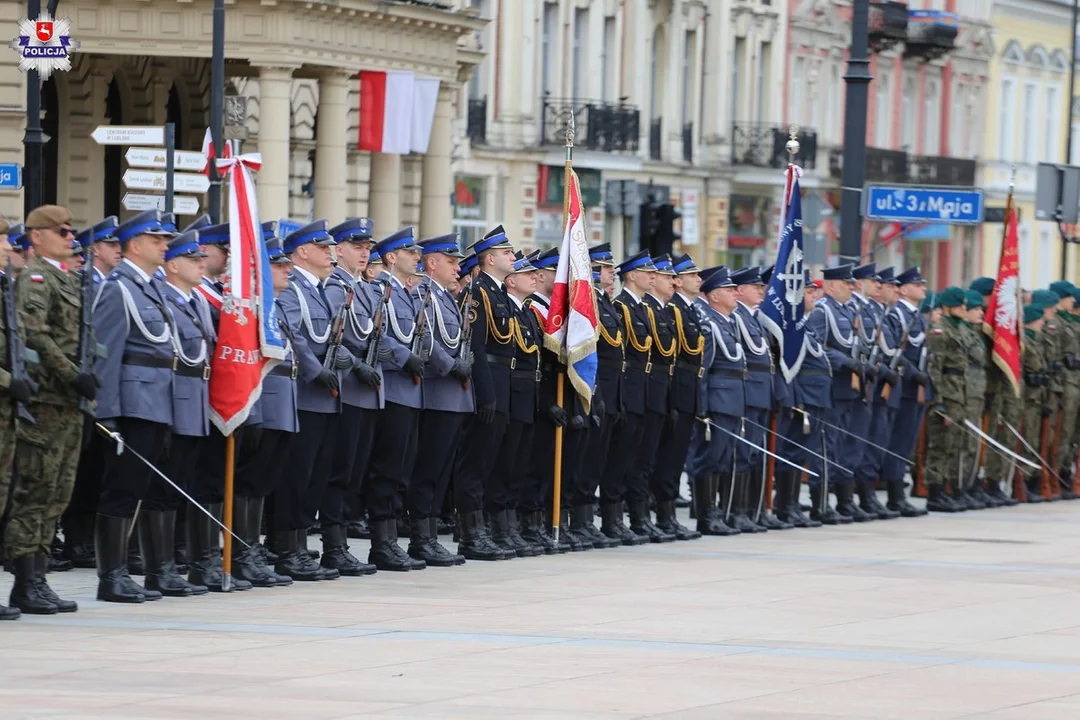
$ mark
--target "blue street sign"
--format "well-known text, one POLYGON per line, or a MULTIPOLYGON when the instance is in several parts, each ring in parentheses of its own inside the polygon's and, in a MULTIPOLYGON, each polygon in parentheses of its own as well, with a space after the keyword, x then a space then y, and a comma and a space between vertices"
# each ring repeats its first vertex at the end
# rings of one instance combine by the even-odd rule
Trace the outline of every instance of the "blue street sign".
POLYGON ((280 218, 278 224, 277 233, 279 237, 283 238, 308 224, 308 222, 280 218))
POLYGON ((864 215, 867 219, 885 222, 933 222, 951 224, 978 224, 983 221, 984 209, 983 191, 970 188, 924 187, 912 186, 868 186, 865 191, 866 201, 864 215))
POLYGON ((17 163, 4 163, 0 165, 0 190, 17 190, 21 189, 23 185, 22 172, 22 166, 17 163))

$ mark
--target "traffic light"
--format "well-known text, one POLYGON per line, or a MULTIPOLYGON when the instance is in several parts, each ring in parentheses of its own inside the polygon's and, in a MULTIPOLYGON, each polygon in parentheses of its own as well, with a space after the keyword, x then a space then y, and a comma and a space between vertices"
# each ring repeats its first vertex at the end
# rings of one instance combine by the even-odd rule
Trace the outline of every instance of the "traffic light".
POLYGON ((681 234, 674 230, 674 222, 683 215, 670 203, 665 203, 658 208, 657 213, 658 223, 655 255, 673 252, 673 242, 681 239, 681 234))
POLYGON ((650 255, 654 256, 658 254, 659 238, 661 223, 659 212, 662 206, 658 203, 652 202, 640 204, 639 213, 639 250, 649 250, 650 255))

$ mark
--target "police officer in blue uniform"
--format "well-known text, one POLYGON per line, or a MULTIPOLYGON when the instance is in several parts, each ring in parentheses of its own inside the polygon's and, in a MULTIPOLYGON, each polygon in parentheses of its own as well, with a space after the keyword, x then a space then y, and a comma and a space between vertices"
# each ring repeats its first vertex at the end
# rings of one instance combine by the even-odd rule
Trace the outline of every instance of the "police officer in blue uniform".
POLYGON ((927 318, 918 310, 926 295, 926 282, 921 275, 919 267, 915 266, 904 271, 895 278, 899 287, 899 299, 885 316, 893 336, 900 338, 898 344, 901 355, 900 405, 897 411, 887 447, 893 455, 885 455, 882 461, 882 476, 888 491, 888 508, 899 512, 906 517, 926 515, 926 510, 911 505, 906 496, 904 478, 907 471, 907 465, 895 455, 905 458, 912 456, 931 390, 926 342, 928 326, 927 318))
MULTIPOLYGON (((140 212, 117 228, 116 235, 123 249, 123 259, 104 284, 93 313, 96 340, 106 348, 106 356, 97 362, 97 372, 102 381, 96 413, 97 421, 110 430, 119 431, 125 443, 155 465, 160 462, 173 417, 173 369, 178 357, 172 342, 171 320, 162 283, 152 276, 163 264, 168 240, 174 234, 163 227, 160 211, 140 212)), ((114 454, 111 447, 106 450, 95 531, 95 548, 99 581, 97 598, 109 602, 136 603, 162 598, 162 593, 135 585, 127 571, 128 539, 136 509, 154 478, 151 470, 131 453, 114 454)))
MULTIPOLYGON (((92 420, 88 418, 84 431, 84 444, 80 457, 72 498, 61 519, 64 533, 64 546, 62 557, 78 568, 95 568, 94 549, 94 525, 106 447, 108 441, 94 429, 92 420)), ((91 273, 95 299, 99 296, 106 278, 116 266, 120 258, 120 246, 115 234, 118 224, 116 216, 111 216, 78 233, 76 239, 80 246, 93 249, 93 261, 91 266, 83 268, 82 273, 91 273)))
POLYGON ((464 328, 464 317, 456 300, 447 289, 451 280, 457 277, 459 260, 464 257, 459 249, 457 232, 420 241, 423 267, 429 280, 427 286, 432 298, 426 309, 428 332, 424 339, 428 361, 425 366, 423 384, 423 409, 419 416, 418 445, 424 449, 417 454, 409 486, 407 500, 411 523, 411 535, 407 554, 432 566, 446 567, 465 563, 465 557, 450 552, 438 542, 438 519, 449 484, 454 457, 465 421, 476 411, 471 378, 472 358, 464 328))
POLYGON ((424 283, 412 294, 405 285, 415 273, 421 249, 415 242, 411 226, 385 237, 375 247, 386 268, 378 278, 391 286, 390 298, 387 304, 382 366, 385 404, 378 421, 367 476, 365 493, 371 528, 371 548, 367 562, 381 570, 402 571, 425 569, 427 563, 409 556, 398 544, 396 517, 404 510, 399 488, 406 489, 412 473, 414 457, 408 450, 415 440, 422 401, 422 380, 425 370, 422 345, 424 340, 418 328, 419 313, 429 290, 424 283))
POLYGON ((477 260, 477 274, 471 285, 471 298, 468 311, 472 328, 471 350, 474 361, 472 372, 477 415, 467 420, 461 448, 455 459, 453 477, 456 504, 460 518, 461 541, 457 551, 467 559, 491 561, 507 558, 505 551, 493 543, 484 523, 485 494, 495 467, 497 453, 492 450, 502 445, 510 415, 511 380, 517 357, 516 332, 518 327, 505 286, 505 279, 514 269, 514 249, 502 226, 498 226, 470 246, 477 260))
POLYGON ((353 368, 340 369, 342 414, 336 425, 337 436, 330 477, 319 509, 323 546, 321 566, 338 570, 344 576, 359 576, 376 572, 375 566, 358 560, 349 550, 347 529, 353 511, 358 505, 370 459, 380 410, 384 407, 381 365, 368 351, 373 338, 382 331, 374 326, 376 312, 383 304, 382 284, 370 284, 359 281, 367 264, 372 243, 372 221, 367 218, 351 218, 329 230, 336 243, 337 264, 326 281, 326 294, 334 317, 338 316, 352 291, 351 305, 344 312, 343 344, 355 361, 353 368))
POLYGON ((306 547, 308 529, 314 522, 330 473, 336 439, 336 426, 340 413, 340 380, 338 371, 352 366, 354 359, 345 347, 341 348, 338 367, 325 369, 322 362, 328 352, 331 331, 332 309, 323 286, 332 271, 330 248, 335 244, 324 219, 294 230, 285 238, 284 249, 293 264, 289 285, 279 294, 277 301, 290 331, 299 372, 297 384, 297 412, 299 429, 286 462, 284 479, 276 494, 274 506, 275 548, 279 556, 274 571, 300 581, 335 579, 341 575, 337 570, 321 567, 311 558, 306 547))
POLYGON ((729 433, 745 436, 745 424, 742 419, 746 411, 745 382, 748 375, 745 349, 740 341, 740 331, 733 315, 737 307, 736 286, 725 266, 704 269, 701 291, 709 306, 702 317, 707 325, 709 339, 704 348, 703 366, 706 370, 699 388, 698 415, 702 429, 689 465, 689 472, 695 479, 694 499, 698 531, 705 535, 722 536, 739 534, 732 516, 737 501, 735 495, 736 440, 729 433), (716 499, 719 492, 723 513, 718 512, 716 499))

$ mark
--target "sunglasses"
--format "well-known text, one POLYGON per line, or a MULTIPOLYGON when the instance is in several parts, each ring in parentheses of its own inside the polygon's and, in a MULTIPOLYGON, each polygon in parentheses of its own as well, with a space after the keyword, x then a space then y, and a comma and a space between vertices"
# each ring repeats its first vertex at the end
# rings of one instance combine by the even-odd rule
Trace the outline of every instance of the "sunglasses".
POLYGON ((62 237, 76 237, 76 232, 73 228, 67 227, 46 227, 44 228, 28 228, 28 230, 35 229, 41 231, 50 230, 57 233, 62 237))

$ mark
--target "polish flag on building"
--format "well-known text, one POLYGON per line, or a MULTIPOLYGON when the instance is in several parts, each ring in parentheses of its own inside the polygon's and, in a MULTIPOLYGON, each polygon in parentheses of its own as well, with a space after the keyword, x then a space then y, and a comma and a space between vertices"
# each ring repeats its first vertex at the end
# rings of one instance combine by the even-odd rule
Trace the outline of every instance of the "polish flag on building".
MULTIPOLYGON (((201 151, 207 162, 202 171, 203 174, 210 175, 211 165, 216 156, 211 129, 208 127, 205 132, 201 151)), ((232 147, 232 141, 225 141, 223 149, 223 158, 230 158, 233 156, 232 147)))
POLYGON ((360 75, 359 150, 392 154, 426 153, 432 129, 440 81, 435 78, 419 77, 408 71, 361 71, 360 75))
POLYGON ((566 192, 569 199, 565 228, 554 285, 547 315, 544 321, 545 347, 558 354, 560 360, 567 368, 567 375, 587 414, 590 410, 598 363, 597 357, 598 315, 596 297, 592 287, 592 273, 583 213, 584 209, 577 174, 570 170, 566 192))

